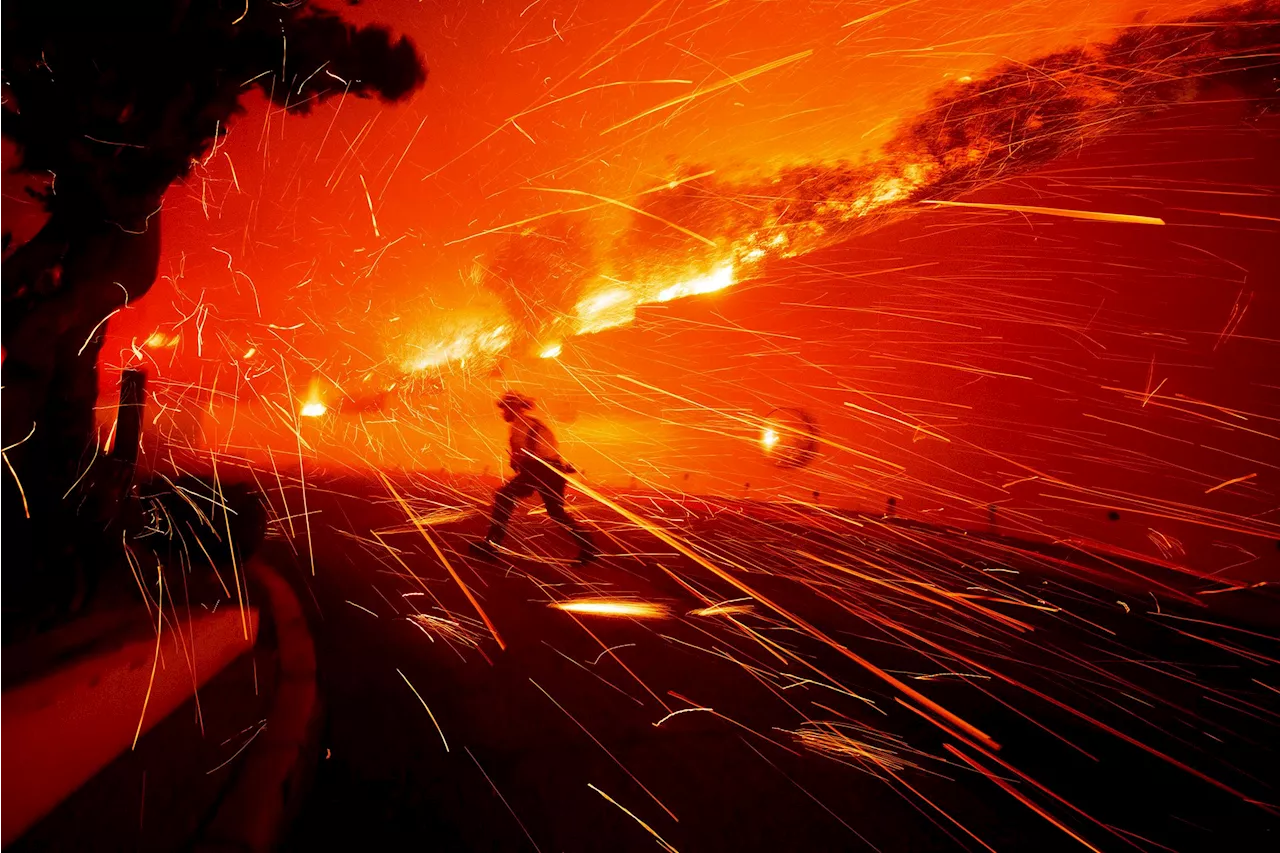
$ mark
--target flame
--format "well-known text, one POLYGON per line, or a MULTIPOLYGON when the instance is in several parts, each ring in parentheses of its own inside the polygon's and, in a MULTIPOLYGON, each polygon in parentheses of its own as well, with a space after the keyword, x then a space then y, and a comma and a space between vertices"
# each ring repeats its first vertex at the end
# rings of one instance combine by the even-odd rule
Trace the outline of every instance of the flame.
MULTIPOLYGON (((985 138, 967 139, 944 151, 905 150, 871 167, 838 166, 826 171, 800 168, 775 176, 770 192, 781 200, 758 221, 720 236, 719 240, 700 239, 716 247, 717 260, 680 273, 635 281, 622 281, 605 276, 574 305, 571 334, 589 335, 632 323, 638 307, 723 291, 751 274, 751 267, 770 257, 787 258, 799 256, 848 237, 860 228, 874 227, 875 217, 905 212, 913 200, 923 204, 986 207, 999 206, 920 197, 926 190, 940 189, 947 178, 994 168, 991 164, 1002 162, 1003 147, 985 138)), ((499 322, 495 311, 486 329, 475 325, 449 338, 420 348, 420 354, 405 365, 412 371, 485 355, 497 355, 508 349, 514 341, 507 324, 499 322)), ((1023 208, 1027 211, 1108 221, 1164 224, 1155 218, 1046 208, 1023 208)), ((707 180, 701 196, 714 199, 728 195, 765 194, 763 189, 748 185, 716 184, 707 172, 694 177, 707 180)), ((541 350, 541 358, 553 358, 560 353, 560 342, 541 350)), ((675 191, 693 180, 673 180, 664 185, 665 192, 675 191)), ((767 434, 761 440, 767 450, 777 443, 778 438, 767 434)))
POLYGON ((580 614, 637 618, 666 618, 670 616, 670 610, 662 605, 648 602, 604 599, 589 599, 552 603, 553 608, 580 614))
POLYGON ((471 321, 447 336, 413 347, 414 354, 403 362, 402 367, 409 372, 419 372, 434 368, 440 368, 454 362, 462 362, 479 357, 499 355, 511 346, 513 337, 507 324, 496 321, 491 317, 471 321))
POLYGON ((628 324, 634 319, 637 300, 634 293, 629 289, 615 284, 579 301, 575 307, 577 317, 576 334, 580 335, 591 334, 611 328, 628 324))
MULTIPOLYGON (((626 325, 633 322, 638 305, 670 302, 677 299, 721 291, 735 284, 737 263, 725 261, 711 267, 710 271, 637 282, 624 282, 603 277, 600 286, 577 302, 567 329, 556 330, 558 334, 587 335, 626 325)), ((407 373, 416 373, 478 359, 498 357, 511 348, 516 340, 513 324, 496 308, 455 325, 453 330, 411 347, 412 354, 403 360, 401 366, 407 373)), ((556 340, 535 351, 541 359, 554 359, 563 352, 563 340, 556 340)), ((764 255, 766 249, 762 248, 754 255, 748 251, 738 252, 744 265, 764 255)), ((787 244, 786 234, 779 234, 772 238, 769 249, 787 244)))
POLYGON ((666 302, 688 296, 705 294, 720 291, 734 284, 734 268, 732 264, 723 264, 708 274, 675 283, 661 289, 653 300, 657 302, 666 302))
POLYGON ((779 436, 777 431, 771 428, 765 428, 762 432, 760 441, 767 452, 772 449, 779 441, 779 436))
POLYGON ((302 401, 299 412, 302 417, 315 418, 324 416, 327 412, 327 407, 321 398, 318 380, 313 379, 309 387, 307 395, 302 401))
POLYGON ((575 307, 577 318, 575 333, 579 335, 591 334, 628 324, 634 320, 637 306, 646 304, 663 303, 690 296, 706 294, 726 289, 735 283, 735 265, 731 262, 724 262, 714 267, 711 272, 691 275, 673 280, 665 279, 636 283, 622 283, 614 281, 579 301, 575 307))

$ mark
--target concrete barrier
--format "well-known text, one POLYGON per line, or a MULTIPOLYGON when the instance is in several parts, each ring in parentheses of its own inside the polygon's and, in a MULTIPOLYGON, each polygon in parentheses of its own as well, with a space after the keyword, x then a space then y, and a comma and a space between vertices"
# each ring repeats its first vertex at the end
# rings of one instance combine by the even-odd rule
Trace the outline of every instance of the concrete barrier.
POLYGON ((252 577, 263 588, 277 636, 278 666, 276 690, 263 733, 243 757, 235 779, 194 849, 200 853, 235 850, 262 853, 274 849, 305 798, 316 768, 321 718, 317 694, 314 644, 299 601, 287 581, 265 561, 255 558, 248 567, 252 577))
MULTIPOLYGON (((91 650, 53 671, 32 677, 3 694, 0 725, 3 730, 3 845, 9 844, 187 700, 205 683, 255 643, 258 629, 258 610, 230 608, 174 624, 166 619, 158 635, 136 632, 100 650, 91 650)), ((148 618, 139 610, 137 620, 148 618)))

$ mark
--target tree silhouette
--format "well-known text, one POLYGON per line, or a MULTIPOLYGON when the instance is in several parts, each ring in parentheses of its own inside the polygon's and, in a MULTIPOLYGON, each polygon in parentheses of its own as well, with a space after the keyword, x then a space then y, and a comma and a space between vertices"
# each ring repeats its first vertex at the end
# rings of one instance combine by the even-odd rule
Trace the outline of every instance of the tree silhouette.
POLYGON ((381 27, 356 27, 301 0, 285 3, 256 0, 131 0, 125 3, 6 2, 3 13, 4 134, 19 146, 21 171, 49 176, 49 189, 39 196, 50 216, 41 230, 3 263, 3 394, 5 611, 25 604, 14 582, 61 576, 89 549, 99 550, 106 509, 95 514, 92 501, 72 488, 93 453, 98 354, 110 314, 149 291, 158 271, 162 199, 168 187, 185 176, 243 110, 242 101, 255 88, 266 94, 272 106, 303 114, 335 94, 402 100, 422 85, 427 74, 415 45, 381 27))

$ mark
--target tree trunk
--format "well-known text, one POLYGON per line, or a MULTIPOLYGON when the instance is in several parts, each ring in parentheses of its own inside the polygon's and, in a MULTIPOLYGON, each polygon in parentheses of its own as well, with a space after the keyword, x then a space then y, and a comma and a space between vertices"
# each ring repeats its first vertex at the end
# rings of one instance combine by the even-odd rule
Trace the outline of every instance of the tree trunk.
POLYGON ((161 240, 157 216, 141 234, 129 234, 110 222, 77 220, 56 212, 38 235, 3 264, 5 296, 2 427, 6 466, 3 500, 3 593, 7 636, 10 623, 66 606, 77 584, 121 551, 120 543, 103 541, 119 504, 101 491, 106 482, 86 467, 105 470, 98 446, 95 411, 98 394, 97 361, 110 314, 148 291, 157 274, 161 240))

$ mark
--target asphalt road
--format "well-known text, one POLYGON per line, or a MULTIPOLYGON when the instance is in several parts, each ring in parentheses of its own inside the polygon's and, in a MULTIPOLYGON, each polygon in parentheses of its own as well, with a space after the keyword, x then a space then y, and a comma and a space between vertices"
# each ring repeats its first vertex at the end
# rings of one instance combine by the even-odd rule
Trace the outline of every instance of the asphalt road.
POLYGON ((672 534, 703 563, 604 506, 576 497, 605 554, 596 565, 578 568, 567 540, 541 512, 516 520, 508 544, 518 553, 489 566, 466 557, 466 540, 484 530, 480 487, 396 480, 400 503, 381 482, 348 479, 309 484, 305 516, 299 489, 271 496, 278 520, 265 553, 292 575, 313 611, 322 697, 328 716, 316 784, 289 840, 288 849, 625 851, 1064 850, 1260 850, 1277 848, 1276 738, 1280 693, 1272 603, 1261 591, 1232 591, 1172 572, 1095 559, 1063 561, 1058 551, 825 512, 614 495, 621 506, 672 534), (667 616, 640 619, 565 612, 552 603, 602 598, 660 604, 667 616), (728 600, 743 609, 731 614, 694 612, 728 600))

